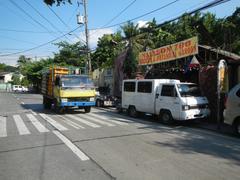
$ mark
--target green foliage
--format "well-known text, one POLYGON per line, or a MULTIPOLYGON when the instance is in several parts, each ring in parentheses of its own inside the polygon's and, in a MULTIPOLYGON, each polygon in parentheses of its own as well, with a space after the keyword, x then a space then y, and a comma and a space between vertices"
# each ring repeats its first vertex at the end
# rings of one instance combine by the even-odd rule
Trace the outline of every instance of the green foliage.
POLYGON ((0 72, 12 72, 16 71, 17 68, 12 66, 7 65, 3 63, 0 63, 0 72))
POLYGON ((117 33, 109 35, 105 35, 101 38, 98 41, 97 48, 95 52, 93 53, 92 54, 93 69, 108 67, 112 67, 114 63, 113 62, 114 59, 118 53, 119 49, 120 46, 121 48, 121 41, 122 39, 121 34, 122 33, 118 32, 117 33))
POLYGON ((44 2, 48 5, 53 6, 51 5, 55 4, 59 6, 61 4, 65 4, 67 2, 71 4, 71 0, 44 0, 44 2))
POLYGON ((21 84, 20 75, 15 73, 14 75, 13 73, 12 80, 12 84, 16 85, 20 85, 21 84))
POLYGON ((60 50, 59 49, 59 53, 55 53, 54 61, 52 61, 56 64, 63 65, 63 66, 67 65, 78 66, 82 67, 85 66, 86 54, 86 46, 83 45, 79 42, 77 42, 73 44, 71 44, 65 41, 64 41, 54 44, 57 45, 60 50))

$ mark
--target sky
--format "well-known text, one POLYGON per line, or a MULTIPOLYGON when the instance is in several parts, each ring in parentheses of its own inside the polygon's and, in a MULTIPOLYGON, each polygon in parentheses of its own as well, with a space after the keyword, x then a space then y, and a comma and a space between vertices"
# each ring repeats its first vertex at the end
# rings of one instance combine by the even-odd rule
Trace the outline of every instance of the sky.
MULTIPOLYGON (((53 57, 54 52, 58 52, 58 48, 54 44, 61 41, 66 41, 70 43, 73 43, 80 40, 83 43, 85 43, 84 25, 78 25, 76 15, 79 14, 83 15, 83 5, 76 3, 81 0, 72 0, 72 4, 67 4, 59 6, 53 5, 52 7, 48 7, 42 0, 0 0, 0 63, 4 63, 10 65, 16 65, 19 55, 24 55, 34 60, 38 60, 41 58, 53 57), (26 50, 30 50, 22 53, 17 53, 26 50), (34 48, 40 46, 39 48, 34 48)), ((133 22, 137 24, 144 25, 144 22, 150 21, 154 18, 160 23, 178 16, 185 12, 189 12, 214 0, 100 0, 87 0, 88 26, 90 37, 90 48, 94 49, 97 45, 98 38, 103 36, 105 34, 110 34, 115 32, 121 28, 121 25, 113 26, 114 25, 134 19, 133 22), (166 7, 137 19, 135 18, 164 6, 166 7), (166 5, 172 2, 173 3, 167 6, 166 5), (124 9, 126 10, 119 15, 124 9)), ((209 12, 214 14, 219 18, 223 18, 232 14, 240 4, 240 0, 230 0, 230 1, 212 8, 207 9, 202 13, 209 12)))

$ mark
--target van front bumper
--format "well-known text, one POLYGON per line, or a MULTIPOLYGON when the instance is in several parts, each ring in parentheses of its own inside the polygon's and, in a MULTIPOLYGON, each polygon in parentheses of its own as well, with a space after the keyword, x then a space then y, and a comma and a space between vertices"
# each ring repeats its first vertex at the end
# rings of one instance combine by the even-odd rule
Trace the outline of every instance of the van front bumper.
POLYGON ((183 110, 180 114, 180 116, 179 120, 187 120, 196 119, 207 118, 210 114, 210 110, 206 108, 204 109, 192 109, 184 111, 183 110))

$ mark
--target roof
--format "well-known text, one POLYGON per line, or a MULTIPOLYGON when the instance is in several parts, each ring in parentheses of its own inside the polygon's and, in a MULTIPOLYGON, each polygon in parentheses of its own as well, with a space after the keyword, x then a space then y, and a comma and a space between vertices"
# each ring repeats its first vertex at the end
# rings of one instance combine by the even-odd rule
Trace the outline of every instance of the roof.
POLYGON ((0 72, 0 76, 4 76, 10 74, 14 74, 11 72, 0 72))
POLYGON ((210 46, 204 45, 197 45, 200 47, 208 50, 222 55, 232 59, 235 60, 240 61, 240 56, 234 53, 227 51, 219 49, 214 48, 210 46))

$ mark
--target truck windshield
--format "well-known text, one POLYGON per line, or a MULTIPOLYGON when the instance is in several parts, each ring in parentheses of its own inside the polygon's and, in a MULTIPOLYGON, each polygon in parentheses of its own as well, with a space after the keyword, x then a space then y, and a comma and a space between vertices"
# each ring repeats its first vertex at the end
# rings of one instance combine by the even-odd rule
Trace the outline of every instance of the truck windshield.
POLYGON ((183 97, 195 96, 197 97, 202 96, 200 90, 196 84, 179 84, 177 85, 180 95, 183 97))
POLYGON ((76 87, 85 88, 90 88, 94 87, 94 85, 91 79, 90 79, 86 76, 62 76, 61 79, 61 86, 64 88, 78 88, 76 87))

